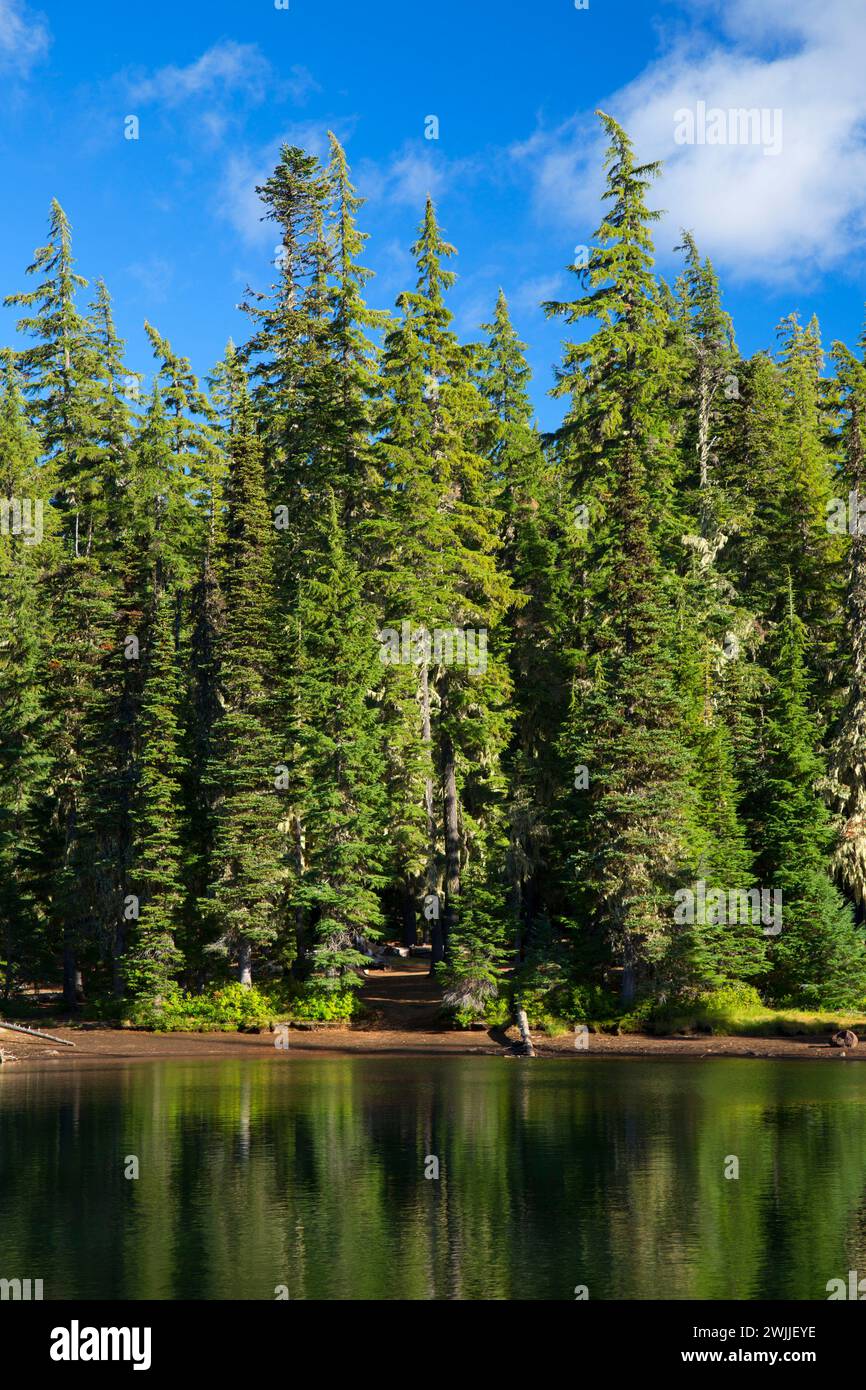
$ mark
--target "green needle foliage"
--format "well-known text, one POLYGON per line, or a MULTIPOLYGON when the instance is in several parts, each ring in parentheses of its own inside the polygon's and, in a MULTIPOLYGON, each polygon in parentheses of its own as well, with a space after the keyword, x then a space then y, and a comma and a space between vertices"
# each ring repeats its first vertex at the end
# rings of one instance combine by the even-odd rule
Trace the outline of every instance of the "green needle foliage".
POLYGON ((213 841, 208 912, 219 933, 212 950, 235 964, 242 984, 252 982, 253 955, 275 942, 284 887, 284 844, 278 791, 283 774, 283 752, 277 728, 279 674, 275 630, 277 616, 273 572, 274 529, 266 498, 262 452, 256 429, 252 402, 236 357, 231 351, 225 367, 236 379, 227 450, 225 537, 219 563, 224 602, 223 620, 216 647, 219 710, 211 736, 211 756, 206 775, 213 802, 213 841))
POLYGON ((183 958, 174 943, 184 896, 181 873, 183 836, 180 789, 183 760, 181 755, 179 718, 180 684, 170 594, 162 593, 156 599, 149 633, 143 696, 141 700, 139 773, 135 812, 136 828, 136 851, 132 874, 137 887, 138 911, 124 957, 125 980, 132 996, 156 1004, 167 994, 183 958))
POLYGON ((655 163, 639 163, 626 131, 599 112, 607 143, 602 214, 592 245, 574 263, 574 297, 546 306, 566 335, 551 393, 564 404, 561 427, 542 437, 533 418, 526 350, 501 290, 475 342, 461 340, 450 308, 456 254, 428 197, 412 252, 418 271, 389 314, 369 308, 363 205, 341 143, 331 134, 326 159, 287 144, 258 192, 273 240, 271 284, 244 296, 250 336, 200 383, 186 357, 148 323, 156 364, 149 391, 127 366, 107 287, 99 280, 86 308, 68 218, 55 201, 23 288, 6 299, 22 316, 0 369, 0 978, 7 997, 37 979, 61 991, 67 1008, 108 1005, 149 1021, 212 1007, 206 995, 225 984, 259 1018, 257 985, 282 986, 300 1013, 348 1018, 374 942, 425 940, 446 1005, 460 1021, 504 1022, 517 1005, 536 1015, 635 1014, 746 988, 772 1006, 866 1008, 866 549, 866 366, 840 343, 825 357, 816 320, 788 315, 752 358, 742 357, 714 267, 684 230, 681 272, 668 285, 653 266, 655 163))

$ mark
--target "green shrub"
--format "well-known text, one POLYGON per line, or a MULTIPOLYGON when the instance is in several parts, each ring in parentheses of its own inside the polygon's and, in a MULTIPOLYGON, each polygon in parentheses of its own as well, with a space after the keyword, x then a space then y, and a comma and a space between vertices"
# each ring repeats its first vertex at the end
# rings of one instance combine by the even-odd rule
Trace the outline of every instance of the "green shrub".
POLYGON ((506 1027, 511 1020, 512 1011, 508 999, 499 995, 488 1000, 481 1011, 471 1008, 459 1008, 453 1011, 452 1015, 453 1021, 458 1028, 467 1028, 477 1022, 482 1022, 488 1027, 506 1027))
POLYGON ((286 1016, 301 1021, 350 1021, 365 1010, 358 996, 358 985, 341 982, 337 987, 325 985, 314 979, 293 987, 288 998, 286 1016))
POLYGON ((278 1003, 260 990, 235 983, 206 994, 194 995, 177 988, 168 993, 158 1002, 150 1001, 134 1006, 129 1016, 130 1021, 136 1026, 157 1031, 255 1031, 268 1027, 280 1010, 278 1003))
MULTIPOLYGON (((611 1020, 619 1015, 620 1009, 616 999, 610 992, 595 984, 561 984, 539 1001, 539 1011, 570 1023, 587 1023, 611 1020)), ((535 1017, 535 1010, 530 1010, 528 1003, 527 1007, 531 1017, 535 1017)))
POLYGON ((160 1002, 141 1002, 128 1011, 128 1019, 136 1027, 162 1032, 257 1031, 267 1028, 279 1020, 325 1021, 350 1020, 363 1012, 356 985, 340 984, 332 985, 313 980, 268 992, 236 983, 201 994, 192 994, 177 988, 166 994, 160 1002))

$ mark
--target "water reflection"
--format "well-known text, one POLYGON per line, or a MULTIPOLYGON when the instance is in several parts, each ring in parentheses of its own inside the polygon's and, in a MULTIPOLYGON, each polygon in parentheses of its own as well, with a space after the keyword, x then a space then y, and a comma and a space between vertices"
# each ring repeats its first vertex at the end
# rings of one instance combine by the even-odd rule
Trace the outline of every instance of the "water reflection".
POLYGON ((752 1061, 506 1061, 500 1058, 307 1060, 280 1054, 258 1061, 140 1063, 106 1070, 6 1071, 0 1077, 0 1278, 43 1278, 46 1297, 272 1299, 281 1284, 293 1299, 572 1299, 576 1285, 587 1284, 590 1298, 826 1298, 826 1282, 856 1267, 866 1276, 866 1066, 752 1061), (139 1179, 124 1177, 131 1155, 139 1158, 139 1179))

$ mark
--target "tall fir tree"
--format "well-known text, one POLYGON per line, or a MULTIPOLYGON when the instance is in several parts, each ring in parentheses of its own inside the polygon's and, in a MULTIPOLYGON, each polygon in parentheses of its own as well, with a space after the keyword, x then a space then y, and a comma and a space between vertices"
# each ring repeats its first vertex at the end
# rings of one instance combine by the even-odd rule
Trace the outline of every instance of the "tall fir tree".
POLYGON ((595 959, 617 969, 625 1002, 663 980, 673 947, 673 892, 691 858, 694 842, 694 799, 685 734, 686 710, 675 667, 675 598, 659 561, 658 543, 665 535, 676 468, 662 389, 665 323, 652 272, 651 224, 659 216, 644 201, 657 165, 637 165, 628 136, 609 115, 599 114, 608 138, 606 212, 585 270, 577 269, 589 288, 583 299, 546 306, 572 324, 593 316, 601 326, 586 342, 568 344, 556 391, 573 397, 562 440, 573 456, 576 480, 592 487, 588 534, 594 611, 575 674, 571 712, 561 746, 568 765, 582 770, 581 781, 564 801, 563 871, 570 888, 571 907, 595 959))
POLYGON ((135 808, 135 843, 132 873, 138 910, 128 915, 133 925, 125 946, 123 969, 126 984, 137 1005, 158 1006, 168 993, 183 961, 174 939, 181 924, 184 889, 182 877, 184 830, 181 811, 181 780, 183 761, 180 746, 180 701, 181 687, 174 631, 174 607, 170 591, 156 589, 150 618, 140 719, 140 749, 135 808))
POLYGON ((375 615, 363 597, 359 570, 346 553, 335 498, 331 495, 319 537, 310 537, 316 551, 316 570, 302 580, 297 613, 291 624, 297 646, 292 697, 296 784, 301 789, 298 815, 305 829, 304 868, 293 890, 294 901, 303 908, 306 926, 301 942, 306 967, 327 983, 337 984, 356 966, 364 964, 364 944, 382 934, 381 890, 385 882, 386 846, 385 788, 381 778, 383 733, 376 693, 381 669, 375 637, 375 615))
POLYGON ((48 801, 53 764, 51 727, 46 723, 45 672, 50 650, 50 622, 45 621, 45 580, 56 551, 50 496, 51 469, 39 467, 40 441, 28 422, 12 353, 3 354, 0 388, 0 897, 2 992, 7 998, 21 981, 51 971, 51 942, 47 930, 47 901, 52 881, 44 877, 42 861, 43 814, 48 801))
POLYGON ((851 910, 831 880, 829 869, 834 842, 833 823, 818 789, 823 769, 815 718, 810 710, 805 627, 794 611, 792 588, 787 612, 776 633, 774 665, 776 676, 767 711, 763 790, 764 816, 759 845, 759 862, 764 882, 782 894, 781 931, 773 939, 770 985, 775 1002, 810 1007, 824 1005, 843 1009, 857 1006, 862 997, 866 955, 866 938, 853 924, 851 910))
POLYGON ((514 589, 500 562, 499 519, 495 489, 483 451, 490 413, 474 379, 474 355, 457 342, 444 294, 456 278, 445 263, 455 251, 443 238, 429 197, 414 250, 418 269, 416 289, 398 302, 403 317, 386 339, 383 369, 385 396, 380 456, 384 487, 380 514, 371 530, 383 608, 383 626, 398 631, 407 622, 412 654, 408 662, 416 670, 415 699, 405 689, 400 705, 414 725, 428 763, 421 814, 426 822, 427 860, 424 885, 428 900, 444 888, 444 911, 433 919, 433 964, 443 959, 450 932, 456 930, 461 869, 473 858, 484 858, 484 840, 497 836, 503 813, 502 757, 509 735, 510 680, 502 642, 504 616, 514 599, 514 589), (466 657, 461 663, 454 657, 462 642, 466 657), (438 657, 433 637, 442 633, 438 657))
POLYGON ((228 463, 224 552, 220 565, 225 615, 216 648, 219 712, 211 736, 211 757, 206 776, 212 795, 213 836, 210 886, 204 906, 218 933, 212 949, 235 964, 241 984, 251 985, 254 959, 261 965, 278 937, 285 886, 285 840, 278 789, 286 764, 276 726, 279 671, 273 567, 274 529, 266 498, 261 446, 257 436, 252 404, 236 355, 230 351, 225 366, 236 375, 234 414, 227 443, 228 463))

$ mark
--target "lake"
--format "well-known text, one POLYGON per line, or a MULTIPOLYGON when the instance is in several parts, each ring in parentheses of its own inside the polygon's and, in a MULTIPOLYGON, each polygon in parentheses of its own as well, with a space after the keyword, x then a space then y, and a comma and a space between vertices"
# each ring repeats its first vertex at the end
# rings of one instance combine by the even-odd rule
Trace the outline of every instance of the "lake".
POLYGON ((724 1060, 641 1060, 457 1058, 302 1058, 276 1053, 261 1060, 140 1062, 112 1068, 0 1068, 0 1278, 42 1278, 45 1299, 275 1299, 278 1291, 292 1299, 574 1299, 578 1285, 593 1299, 827 1298, 826 1282, 856 1268, 866 1277, 866 1065, 724 1060))

